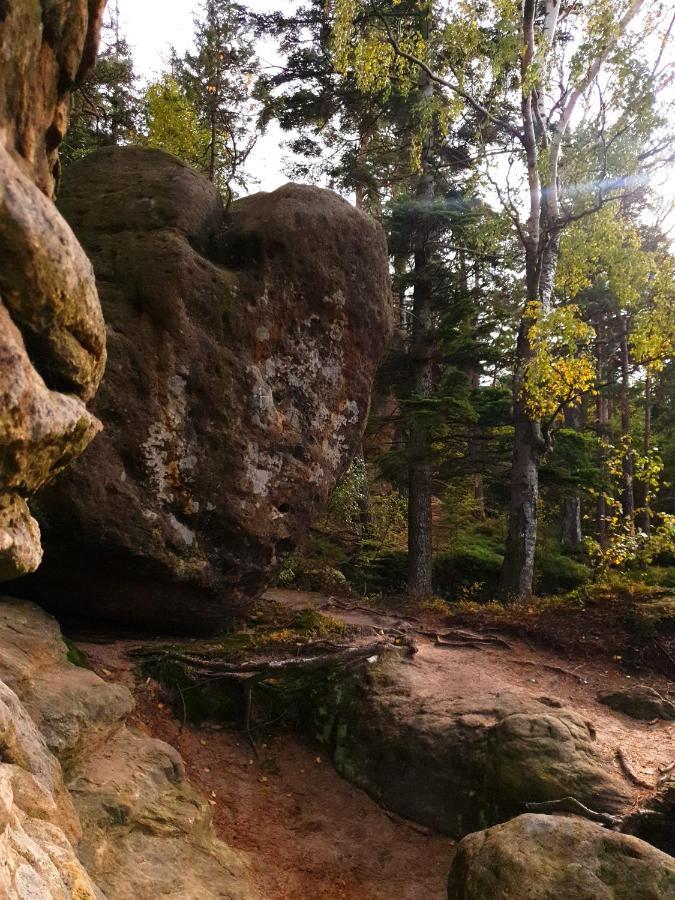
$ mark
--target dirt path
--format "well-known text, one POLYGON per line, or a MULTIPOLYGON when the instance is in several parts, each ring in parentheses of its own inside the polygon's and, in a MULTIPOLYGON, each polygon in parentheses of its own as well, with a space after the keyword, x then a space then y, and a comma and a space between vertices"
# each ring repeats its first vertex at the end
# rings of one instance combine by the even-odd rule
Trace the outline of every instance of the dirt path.
POLYGON ((232 847, 245 852, 250 860, 252 877, 268 900, 445 900, 447 875, 455 842, 390 817, 365 794, 340 778, 323 752, 282 728, 256 734, 257 754, 242 736, 214 725, 200 728, 182 725, 163 702, 157 683, 136 681, 124 653, 134 641, 117 640, 103 644, 77 640, 93 668, 105 678, 125 682, 134 692, 138 702, 130 723, 177 748, 185 760, 189 779, 212 801, 217 834, 232 847))
MULTIPOLYGON (((214 725, 202 728, 182 725, 162 701, 161 688, 151 680, 138 684, 125 653, 132 641, 111 639, 108 643, 77 642, 102 677, 124 681, 133 689, 138 701, 134 724, 174 745, 184 757, 190 778, 212 800, 218 833, 230 845, 247 853, 264 897, 275 900, 446 900, 445 883, 452 855, 453 842, 390 817, 359 790, 342 781, 322 752, 278 725, 256 735, 257 754, 241 735, 214 725)), ((603 660, 575 662, 509 637, 509 647, 459 648, 434 645, 434 641, 419 637, 419 651, 410 663, 416 691, 426 706, 449 696, 470 695, 477 691, 509 692, 535 699, 545 698, 576 710, 596 728, 598 746, 609 765, 619 765, 614 756, 620 747, 634 772, 646 781, 655 783, 658 767, 675 759, 675 724, 640 722, 613 712, 596 701, 596 692, 628 684, 632 680, 614 664, 603 660)), ((373 612, 335 608, 326 611, 353 624, 387 627, 402 616, 385 617, 373 612)), ((294 608, 326 606, 327 597, 317 594, 274 590, 268 598, 294 608)), ((646 682, 663 692, 674 691, 675 685, 664 678, 651 678, 646 682)), ((626 783, 637 800, 650 792, 626 783)))

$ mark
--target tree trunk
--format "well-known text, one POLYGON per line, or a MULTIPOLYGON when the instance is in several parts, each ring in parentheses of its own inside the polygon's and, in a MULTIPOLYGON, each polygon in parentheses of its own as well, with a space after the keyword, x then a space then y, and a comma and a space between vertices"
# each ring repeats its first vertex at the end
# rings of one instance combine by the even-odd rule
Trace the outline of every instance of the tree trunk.
MULTIPOLYGON (((526 368, 533 353, 528 334, 534 322, 525 315, 520 323, 516 351, 516 367, 513 392, 514 442, 512 459, 511 490, 507 539, 504 559, 500 576, 499 597, 506 602, 527 601, 532 595, 534 576, 534 564, 537 530, 537 512, 539 463, 546 447, 540 424, 531 420, 523 394, 523 380, 526 368)), ((538 288, 540 276, 538 261, 538 248, 530 244, 526 249, 526 263, 527 297, 532 298, 540 297, 538 288)))
POLYGON ((581 546, 583 537, 581 523, 581 498, 577 495, 563 498, 561 506, 561 542, 562 546, 575 550, 581 546))
POLYGON ((621 374, 621 436, 625 448, 622 460, 622 479, 623 483, 622 498, 622 510, 631 534, 635 534, 634 469, 632 451, 630 444, 630 430, 631 424, 629 394, 629 377, 628 324, 625 316, 622 325, 620 344, 621 374))
MULTIPOLYGON (((598 439, 598 467, 601 474, 601 484, 596 503, 596 529, 598 542, 603 549, 607 547, 607 517, 606 500, 604 490, 604 483, 606 472, 605 454, 601 442, 607 439, 609 422, 610 421, 608 399, 599 389, 596 395, 596 432, 598 439)), ((606 373, 605 360, 603 354, 606 336, 606 330, 600 314, 595 319, 596 345, 596 371, 598 384, 603 384, 606 373)))
MULTIPOLYGON (((649 485, 644 482, 636 482, 635 489, 638 509, 637 516, 637 522, 639 529, 649 536, 651 527, 649 503, 649 485)), ((643 455, 648 458, 651 448, 651 375, 647 373, 645 379, 645 396, 643 438, 643 455)))
MULTIPOLYGON (((581 547, 583 537, 581 521, 581 498, 578 491, 563 498, 560 511, 561 517, 561 528, 560 535, 561 545, 575 551, 581 547)), ((579 431, 583 428, 583 407, 579 405, 565 410, 565 423, 566 427, 579 431)))
POLYGON ((522 398, 516 402, 514 409, 514 444, 512 462, 510 510, 505 555, 500 577, 499 594, 504 601, 526 601, 532 595, 537 528, 538 470, 543 448, 540 435, 536 426, 528 417, 522 398))
POLYGON ((362 441, 355 456, 355 460, 359 466, 362 478, 359 485, 359 489, 357 501, 358 509, 360 533, 362 538, 370 537, 371 529, 371 520, 370 497, 366 466, 363 445, 362 441))
MULTIPOLYGON (((473 474, 475 507, 477 516, 482 520, 486 517, 483 478, 479 470, 480 464, 480 442, 477 437, 478 433, 476 426, 470 425, 467 449, 467 455, 470 469, 473 474)), ((477 390, 480 384, 480 376, 479 371, 475 368, 471 368, 468 372, 469 387, 473 391, 477 390)))
MULTIPOLYGON (((432 480, 433 474, 431 440, 425 418, 413 416, 409 430, 408 453, 408 592, 417 599, 428 599, 433 595, 432 578, 432 480)), ((428 219, 423 207, 425 202, 430 203, 434 199, 435 186, 429 157, 431 147, 428 139, 422 155, 422 169, 416 193, 421 209, 415 235, 414 266, 413 316, 411 336, 412 382, 413 397, 420 400, 431 396, 433 388, 433 289, 429 255, 428 219)), ((423 101, 430 101, 433 96, 433 84, 424 72, 420 79, 420 88, 423 101)))
POLYGON ((216 160, 217 128, 215 110, 211 115, 210 130, 211 130, 209 160, 209 167, 208 178, 211 183, 215 183, 216 160))

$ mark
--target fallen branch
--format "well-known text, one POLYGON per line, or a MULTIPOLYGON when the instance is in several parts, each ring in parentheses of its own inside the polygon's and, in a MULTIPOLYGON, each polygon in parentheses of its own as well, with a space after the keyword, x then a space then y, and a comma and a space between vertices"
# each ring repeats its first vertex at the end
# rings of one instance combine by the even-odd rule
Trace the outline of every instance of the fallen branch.
POLYGON ((525 803, 527 811, 549 814, 561 811, 572 813, 602 824, 607 827, 616 828, 621 826, 623 817, 595 811, 587 807, 571 795, 558 800, 525 803))
POLYGON ((669 780, 669 776, 675 771, 675 761, 665 766, 659 766, 659 775, 657 780, 659 784, 669 780))
POLYGON ((510 658, 510 661, 522 665, 538 667, 559 673, 575 679, 581 683, 586 684, 588 683, 587 679, 577 673, 555 665, 542 662, 535 660, 527 660, 515 658, 510 658))
POLYGON ((624 752, 621 748, 617 748, 615 752, 616 757, 623 772, 626 776, 634 785, 652 790, 653 790, 655 786, 641 778, 632 770, 624 753, 624 752))

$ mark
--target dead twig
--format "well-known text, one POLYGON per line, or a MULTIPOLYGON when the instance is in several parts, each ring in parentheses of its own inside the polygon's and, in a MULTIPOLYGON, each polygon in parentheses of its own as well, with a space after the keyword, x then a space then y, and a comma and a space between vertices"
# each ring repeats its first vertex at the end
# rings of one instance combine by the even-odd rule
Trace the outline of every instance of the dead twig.
POLYGON ((599 823, 610 828, 616 828, 621 826, 623 817, 595 811, 587 807, 574 797, 570 796, 557 800, 525 803, 527 811, 548 814, 563 811, 575 814, 599 823))
POLYGON ((659 775, 657 781, 658 785, 668 780, 671 774, 675 772, 675 761, 665 766, 659 766, 659 775))
POLYGON ((616 748, 615 754, 621 769, 626 776, 634 785, 652 790, 656 787, 643 779, 634 772, 630 766, 622 748, 616 748))
POLYGON ((424 836, 429 836, 432 832, 430 828, 408 820, 384 808, 383 811, 390 820, 396 824, 405 826, 424 836))

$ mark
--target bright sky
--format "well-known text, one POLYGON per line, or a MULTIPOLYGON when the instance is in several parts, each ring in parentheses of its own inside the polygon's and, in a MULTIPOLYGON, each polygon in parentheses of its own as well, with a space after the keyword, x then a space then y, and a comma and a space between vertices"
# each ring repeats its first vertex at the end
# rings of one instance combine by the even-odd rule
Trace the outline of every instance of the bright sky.
MULTIPOLYGON (((121 29, 132 49, 136 72, 143 80, 150 81, 166 70, 170 46, 175 47, 179 54, 187 50, 191 43, 193 31, 193 12, 198 5, 198 0, 119 0, 120 21, 121 29)), ((268 127, 266 134, 259 139, 248 162, 247 168, 252 178, 249 188, 251 193, 257 190, 271 191, 290 180, 282 172, 283 158, 289 154, 280 146, 285 136, 273 121, 268 127)), ((261 12, 286 6, 284 0, 250 0, 247 4, 253 10, 261 12)), ((279 61, 273 43, 263 42, 259 47, 259 54, 264 63, 273 64, 279 61)))
MULTIPOLYGON (((200 0, 118 0, 122 30, 131 46, 137 72, 143 80, 152 80, 166 69, 170 46, 174 46, 180 54, 190 46, 193 32, 193 13, 200 0)), ((248 172, 252 178, 248 192, 272 190, 288 181, 282 170, 284 158, 290 155, 281 145, 285 137, 275 122, 271 122, 265 135, 259 139, 247 165, 248 172)), ((292 0, 247 0, 249 8, 260 12, 292 6, 292 0)), ((272 41, 266 41, 259 44, 258 51, 263 65, 277 65, 281 60, 272 41)), ((675 170, 670 169, 668 175, 662 174, 657 190, 672 201, 675 197, 675 170)))

